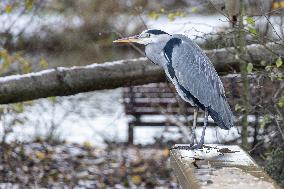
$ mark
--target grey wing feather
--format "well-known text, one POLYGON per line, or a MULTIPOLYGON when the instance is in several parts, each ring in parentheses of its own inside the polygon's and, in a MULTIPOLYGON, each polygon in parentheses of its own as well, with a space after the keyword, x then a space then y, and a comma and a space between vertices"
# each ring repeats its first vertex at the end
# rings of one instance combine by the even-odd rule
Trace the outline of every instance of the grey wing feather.
POLYGON ((182 35, 176 35, 172 36, 182 39, 182 43, 174 48, 172 54, 172 65, 175 71, 176 78, 181 86, 191 93, 191 95, 197 99, 203 106, 208 108, 209 113, 216 123, 223 129, 227 129, 233 126, 233 116, 229 106, 226 99, 223 85, 218 75, 209 59, 201 49, 192 41, 186 37, 182 35))
MULTIPOLYGON (((185 36, 181 35, 174 35, 174 37, 179 37, 183 42, 183 47, 180 47, 184 49, 184 55, 186 55, 190 56, 192 61, 196 63, 196 67, 198 64, 198 73, 200 72, 204 72, 204 74, 207 80, 211 82, 211 83, 215 88, 218 92, 220 94, 224 96, 225 96, 225 93, 223 85, 214 67, 211 62, 207 56, 199 46, 195 43, 185 36)), ((180 57, 180 55, 182 53, 178 53, 180 57)))

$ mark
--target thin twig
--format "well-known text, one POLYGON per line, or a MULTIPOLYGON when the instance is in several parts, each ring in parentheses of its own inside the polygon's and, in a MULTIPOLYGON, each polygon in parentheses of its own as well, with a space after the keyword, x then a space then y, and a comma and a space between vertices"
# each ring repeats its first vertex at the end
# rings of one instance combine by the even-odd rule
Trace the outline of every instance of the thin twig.
POLYGON ((265 15, 264 17, 266 18, 268 22, 271 26, 274 32, 277 36, 279 39, 279 40, 283 41, 283 40, 276 30, 275 28, 268 17, 265 15))
POLYGON ((264 140, 263 140, 259 142, 258 142, 252 149, 248 151, 249 154, 253 151, 259 146, 264 143, 264 140))
POLYGON ((275 116, 274 119, 278 128, 279 132, 281 135, 283 142, 284 140, 284 134, 282 129, 279 123, 279 122, 275 116))

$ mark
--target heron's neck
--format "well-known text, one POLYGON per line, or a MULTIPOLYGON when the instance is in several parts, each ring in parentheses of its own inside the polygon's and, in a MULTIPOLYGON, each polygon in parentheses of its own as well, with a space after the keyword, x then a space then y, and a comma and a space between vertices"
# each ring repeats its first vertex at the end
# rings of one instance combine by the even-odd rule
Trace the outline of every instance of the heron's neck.
POLYGON ((153 63, 161 66, 162 67, 164 66, 162 60, 164 60, 164 56, 163 49, 166 44, 165 42, 160 42, 158 43, 151 43, 145 46, 145 51, 146 55, 153 63))

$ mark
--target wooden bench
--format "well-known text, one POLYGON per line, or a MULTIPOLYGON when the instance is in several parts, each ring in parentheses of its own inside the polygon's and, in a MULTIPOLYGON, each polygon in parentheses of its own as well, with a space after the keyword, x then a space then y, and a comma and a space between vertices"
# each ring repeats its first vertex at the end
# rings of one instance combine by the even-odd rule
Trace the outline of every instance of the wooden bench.
MULTIPOLYGON (((177 122, 170 119, 173 116, 178 116, 182 120, 180 124, 187 125, 192 121, 193 116, 193 109, 190 104, 183 101, 178 95, 173 85, 168 83, 153 83, 148 85, 128 87, 123 89, 123 99, 125 110, 126 115, 130 117, 130 121, 128 123, 128 143, 132 144, 134 139, 133 137, 134 133, 134 127, 141 126, 178 126, 177 122), (165 119, 161 119, 157 121, 147 121, 158 115, 163 115, 165 119)), ((209 120, 209 126, 215 125, 213 120, 209 120)), ((197 125, 203 125, 203 122, 197 122, 197 125)))
MULTIPOLYGON (((129 87, 123 89, 123 101, 126 115, 131 119, 128 123, 128 143, 132 144, 133 142, 134 128, 140 126, 178 126, 176 120, 168 119, 171 117, 181 118, 181 124, 188 126, 192 125, 193 109, 189 104, 180 99, 173 85, 168 83, 154 83, 146 85, 129 87), (165 119, 158 120, 150 119, 158 115, 163 115, 165 119)), ((233 111, 236 104, 240 103, 241 89, 240 77, 236 77, 235 75, 229 75, 222 77, 222 79, 226 91, 226 95, 233 111)), ((250 90, 251 96, 259 96, 261 88, 258 87, 259 83, 254 77, 251 77, 250 82, 251 85, 257 87, 251 87, 250 90)), ((266 97, 262 99, 269 98, 269 92, 271 89, 271 82, 264 82, 262 87, 266 89, 266 97)), ((203 125, 202 118, 204 113, 200 110, 198 121, 196 126, 203 125)), ((259 119, 262 115, 259 113, 251 112, 251 115, 255 115, 256 119, 255 123, 257 124, 259 119)), ((258 104, 257 97, 250 100, 254 104, 258 104)), ((209 127, 215 125, 212 119, 209 119, 209 127)), ((234 116, 239 116, 238 112, 234 112, 234 116)), ((238 122, 234 125, 240 125, 238 122)))

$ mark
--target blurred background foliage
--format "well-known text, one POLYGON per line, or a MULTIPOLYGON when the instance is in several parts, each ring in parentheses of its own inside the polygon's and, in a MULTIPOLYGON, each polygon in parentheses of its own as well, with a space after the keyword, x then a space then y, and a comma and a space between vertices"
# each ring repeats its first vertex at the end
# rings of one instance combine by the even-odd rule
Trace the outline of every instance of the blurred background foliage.
POLYGON ((131 1, 125 0, 110 0, 106 1, 102 0, 96 0, 92 1, 86 0, 79 1, 73 0, 60 1, 52 0, 22 1, 13 0, 11 1, 2 1, 1 6, 1 15, 4 20, 1 24, 1 46, 8 51, 24 51, 27 53, 32 53, 34 59, 34 54, 41 54, 48 53, 49 57, 56 56, 56 59, 69 59, 64 64, 87 64, 91 62, 103 62, 115 59, 131 58, 139 55, 134 53, 125 53, 125 49, 121 50, 113 47, 112 42, 115 38, 140 32, 141 30, 145 29, 145 16, 153 19, 157 19, 162 15, 167 14, 169 19, 173 20, 177 17, 185 17, 187 12, 196 12, 204 10, 203 2, 206 8, 209 2, 200 1, 197 3, 194 1, 145 1, 135 0, 131 1), (186 7, 192 7, 190 10, 186 7))
MULTIPOLYGON (((142 56, 139 51, 132 50, 132 46, 114 47, 112 43, 115 38, 136 34, 147 28, 147 21, 157 20, 165 18, 173 22, 181 18, 189 18, 195 15, 216 15, 222 8, 218 9, 206 0, 170 0, 164 1, 154 0, 21 0, 1 0, 0 5, 0 72, 1 76, 26 73, 61 66, 76 66, 122 59, 134 58, 142 56)), ((90 184, 90 188, 95 185, 103 188, 107 186, 113 186, 123 180, 122 186, 127 187, 141 186, 143 182, 150 188, 161 185, 171 188, 177 188, 176 181, 169 168, 165 166, 168 156, 167 145, 159 144, 157 148, 162 148, 154 159, 145 156, 136 149, 130 149, 130 155, 132 159, 122 152, 128 147, 118 144, 109 137, 105 137, 105 142, 108 146, 106 151, 101 151, 87 142, 82 145, 78 145, 65 143, 58 128, 69 117, 76 115, 82 115, 81 119, 102 115, 89 111, 87 117, 81 110, 86 106, 80 106, 78 102, 85 101, 89 103, 93 101, 92 106, 100 110, 99 100, 92 99, 93 93, 88 95, 68 99, 69 104, 62 98, 53 97, 44 102, 27 102, 0 106, 1 131, 0 162, 0 182, 7 183, 20 183, 27 187, 35 186, 50 187, 54 184, 59 188, 63 182, 69 187, 79 186, 82 180, 86 186, 87 181, 96 179, 98 177, 87 177, 91 175, 102 174, 97 183, 90 184), (31 141, 27 142, 16 141, 10 142, 9 137, 17 126, 29 121, 30 118, 35 126, 43 125, 47 131, 43 134, 39 131, 37 135, 31 136, 31 141), (34 106, 38 106, 36 119, 32 118, 27 114, 35 114, 30 109, 34 106), (60 117, 57 116, 57 110, 61 108, 69 110, 60 117), (113 158, 112 149, 119 150, 117 158, 113 158), (92 168, 87 166, 90 161, 94 163, 92 168), (42 116, 46 112, 50 113, 50 117, 42 116), (160 175, 151 175, 157 171, 160 175), (76 149, 75 152, 69 149, 76 149)), ((260 164, 283 186, 283 159, 284 139, 281 133, 284 129, 283 122, 284 109, 283 76, 284 70, 283 57, 276 57, 277 61, 258 64, 246 62, 246 74, 258 74, 255 85, 250 87, 258 94, 249 100, 259 105, 248 107, 251 113, 260 112, 266 114, 256 125, 250 125, 249 138, 251 147, 249 151, 260 164), (262 86, 270 86, 264 90, 262 86)), ((274 33, 273 28, 269 27, 270 24, 252 16, 247 16, 244 21, 246 44, 259 43, 264 43, 277 40, 283 41, 283 29, 279 31, 280 39, 274 33)), ((195 40, 205 49, 211 49, 232 46, 236 46, 234 39, 238 31, 226 26, 213 33, 206 33, 201 37, 196 35, 195 40)), ((241 102, 237 102, 234 106, 235 113, 242 114, 245 108, 241 102)), ((283 28, 283 20, 281 15, 278 25, 283 28)), ((275 9, 281 8, 281 4, 272 4, 275 9)), ((236 73, 232 68, 231 73, 236 73)), ((106 95, 102 92, 100 96, 106 95)))

